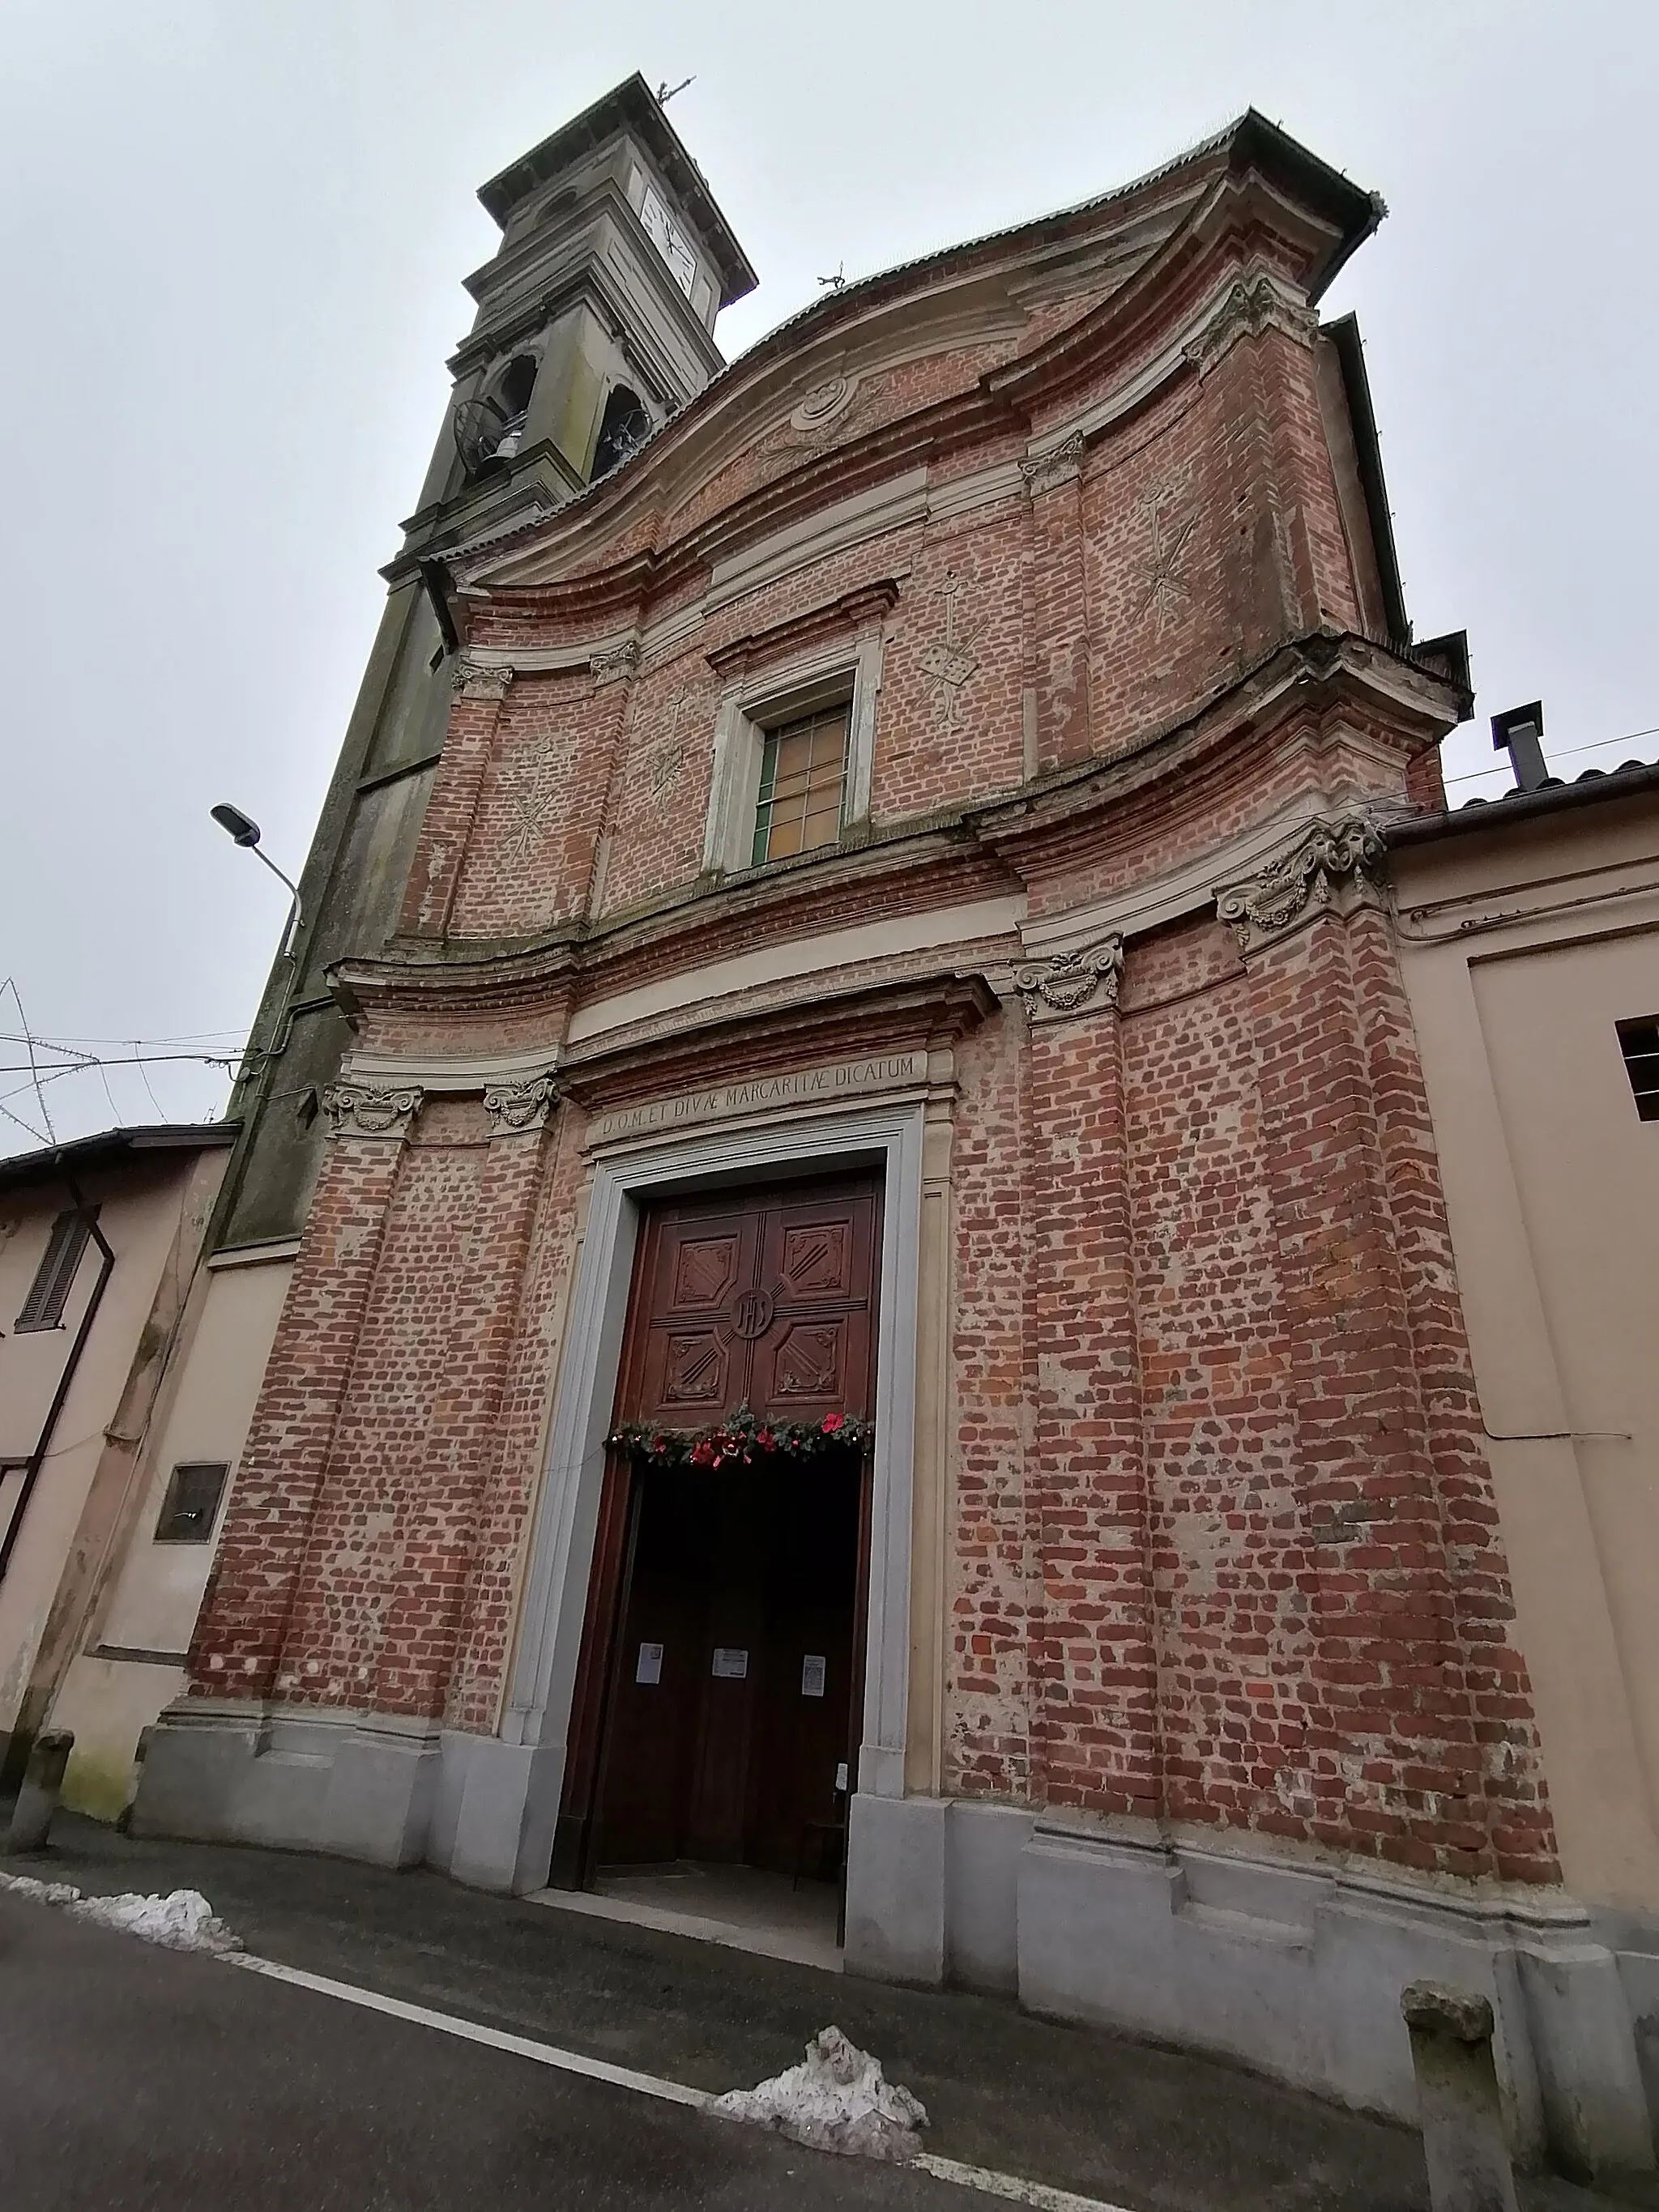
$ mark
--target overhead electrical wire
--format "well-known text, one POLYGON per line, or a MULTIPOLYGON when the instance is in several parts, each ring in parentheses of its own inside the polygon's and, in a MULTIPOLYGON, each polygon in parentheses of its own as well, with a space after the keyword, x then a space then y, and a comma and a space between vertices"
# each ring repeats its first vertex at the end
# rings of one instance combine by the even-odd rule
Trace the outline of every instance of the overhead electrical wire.
MULTIPOLYGON (((1659 735, 1659 724, 1650 727, 1574 747, 1553 750, 1553 757, 1558 759, 1576 757, 1590 751, 1603 750, 1609 746, 1632 743, 1644 738, 1659 735)), ((1492 766, 1443 779, 1449 785, 1478 780, 1490 775, 1506 773, 1505 765, 1501 760, 1492 766)))

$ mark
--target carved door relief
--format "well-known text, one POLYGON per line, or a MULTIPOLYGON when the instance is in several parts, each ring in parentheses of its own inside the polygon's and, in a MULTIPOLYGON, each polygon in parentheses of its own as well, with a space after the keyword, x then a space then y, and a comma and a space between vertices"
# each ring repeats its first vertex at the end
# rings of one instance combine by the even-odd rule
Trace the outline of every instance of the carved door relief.
MULTIPOLYGON (((862 1685, 861 1580, 866 1570, 867 1465, 853 1452, 799 1462, 763 1458, 749 1469, 647 1468, 613 1451, 603 1489, 552 1879, 564 1887, 586 1887, 604 1868, 691 1858, 815 1870, 847 1806, 862 1685)), ((615 1408, 615 1421, 689 1431, 712 1425, 742 1404, 782 1423, 872 1414, 879 1191, 872 1177, 711 1195, 652 1210, 642 1223, 615 1408)))

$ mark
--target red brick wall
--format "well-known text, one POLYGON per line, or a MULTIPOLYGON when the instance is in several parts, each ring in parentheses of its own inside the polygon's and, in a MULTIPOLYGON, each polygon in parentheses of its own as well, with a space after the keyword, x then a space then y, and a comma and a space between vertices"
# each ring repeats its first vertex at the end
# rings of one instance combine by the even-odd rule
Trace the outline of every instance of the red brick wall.
MULTIPOLYGON (((1416 1054, 1386 921, 1369 906, 1329 913, 1245 958, 1215 918, 1204 868, 1247 828, 1380 796, 1433 804, 1436 700, 1390 704, 1417 678, 1396 661, 1376 689, 1332 642, 1359 617, 1308 348, 1273 327, 1237 341, 1021 481, 1029 433, 1056 431, 1135 368, 1121 334, 1018 422, 990 390, 1018 348, 1011 335, 873 370, 828 438, 791 433, 775 384, 743 438, 737 403, 696 481, 664 482, 604 550, 615 571, 471 602, 474 640, 566 650, 660 623, 706 589, 713 562, 794 512, 926 461, 936 487, 1000 468, 994 498, 803 562, 622 672, 520 670, 501 697, 460 696, 404 903, 405 945, 351 972, 360 1045, 395 1060, 561 1053, 574 1006, 839 927, 1018 894, 1035 921, 1193 871, 1186 919, 1132 939, 1117 1006, 1030 1020, 1011 980, 1023 950, 1009 933, 702 996, 611 1036, 616 1097, 669 1087, 801 1063, 800 1027, 838 990, 901 990, 941 970, 993 976, 1002 1007, 960 1044, 955 1142, 945 1778, 950 1789, 1090 1813, 1164 1815, 1449 1872, 1550 1878, 1554 1861, 1416 1054), (871 844, 724 886, 700 880, 714 729, 733 647, 749 640, 749 679, 792 659, 786 625, 886 580, 871 844), (697 1061, 694 1025, 714 1011, 747 1026, 716 1065, 697 1061), (929 658, 948 641, 963 658, 953 688, 929 658)), ((477 1096, 428 1099, 407 1143, 343 1138, 319 1182, 191 1661, 195 1691, 362 1706, 489 1730, 503 1702, 581 1200, 583 1115, 568 1098, 546 1131, 491 1136, 477 1096)), ((1092 312, 1095 293, 1041 310, 1027 351, 1092 312)), ((599 1045, 580 1032, 566 1080, 591 1098, 599 1045)), ((1142 350, 1166 343, 1172 308, 1146 323, 1142 350)))
MULTIPOLYGON (((1358 624, 1358 600, 1308 347, 1273 329, 1240 339, 1204 374, 1179 375, 1146 406, 1091 439, 1073 468, 958 514, 905 523, 854 548, 823 555, 717 610, 678 645, 649 654, 634 676, 598 684, 584 667, 556 676, 520 673, 502 704, 461 699, 416 860, 407 927, 486 941, 536 933, 591 911, 599 837, 606 838, 602 910, 613 917, 696 881, 702 864, 721 684, 708 658, 884 577, 897 580, 898 600, 885 620, 871 819, 886 831, 1017 790, 1026 771, 1026 693, 1032 695, 1036 769, 1127 754, 1208 700, 1287 637, 1358 624), (933 680, 926 657, 946 641, 951 633, 973 665, 954 695, 933 680)), ((948 353, 894 378, 880 410, 858 403, 833 426, 842 465, 907 395, 918 416, 963 382, 963 362, 948 353)), ((665 559, 697 519, 756 489, 778 461, 771 429, 657 532, 665 559)), ((523 645, 567 645, 595 629, 528 599, 513 620, 503 606, 475 617, 480 637, 523 645)), ((939 485, 1015 460, 1023 442, 994 422, 929 467, 939 485)), ((661 591, 608 610, 598 626, 607 635, 633 620, 645 631, 696 593, 672 564, 661 591)), ((874 463, 842 483, 825 478, 826 499, 881 479, 874 463)), ((796 462, 828 469, 831 459, 791 444, 796 462)))
POLYGON ((1243 962, 1218 923, 1197 921, 1142 943, 1126 968, 1120 1009, 1037 1024, 1024 1051, 984 1039, 969 1056, 957 1153, 956 1383, 961 1398, 947 1760, 955 1789, 1244 1828, 1439 1871, 1552 1880, 1554 1863, 1523 1662, 1508 1637, 1511 1613, 1414 1042, 1383 921, 1365 910, 1325 919, 1243 962))

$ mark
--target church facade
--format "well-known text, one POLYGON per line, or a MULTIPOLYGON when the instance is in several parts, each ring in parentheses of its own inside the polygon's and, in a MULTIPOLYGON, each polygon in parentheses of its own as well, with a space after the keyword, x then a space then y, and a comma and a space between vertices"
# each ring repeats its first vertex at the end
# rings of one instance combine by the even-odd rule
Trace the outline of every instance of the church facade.
POLYGON ((1491 1996, 1516 2142, 1597 2162, 1653 2157, 1619 1972, 1562 1883, 1389 892, 1389 825, 1443 807, 1437 747, 1471 706, 1462 637, 1414 643, 1402 607, 1357 332, 1317 302, 1382 206, 1257 116, 1101 200, 834 291, 725 368, 709 332, 752 276, 693 163, 637 79, 485 188, 505 235, 457 367, 458 409, 391 580, 394 604, 307 884, 311 938, 270 1000, 222 1238, 291 1268, 179 1698, 152 1732, 135 1826, 326 1849, 522 1892, 672 1860, 843 1869, 848 1969, 1010 1991, 1035 2008, 1220 2051, 1355 2104, 1413 2111, 1401 1985, 1429 1976, 1491 1996))

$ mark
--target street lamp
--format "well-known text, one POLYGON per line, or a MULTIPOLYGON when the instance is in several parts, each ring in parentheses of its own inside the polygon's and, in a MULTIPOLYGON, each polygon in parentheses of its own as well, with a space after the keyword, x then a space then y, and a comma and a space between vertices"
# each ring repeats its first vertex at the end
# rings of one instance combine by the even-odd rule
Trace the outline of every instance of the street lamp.
POLYGON ((231 836, 237 845, 251 850, 290 892, 292 901, 289 922, 282 945, 282 952, 291 958, 302 917, 298 886, 262 852, 259 846, 261 833, 258 824, 233 805, 222 802, 210 808, 211 817, 231 836))

